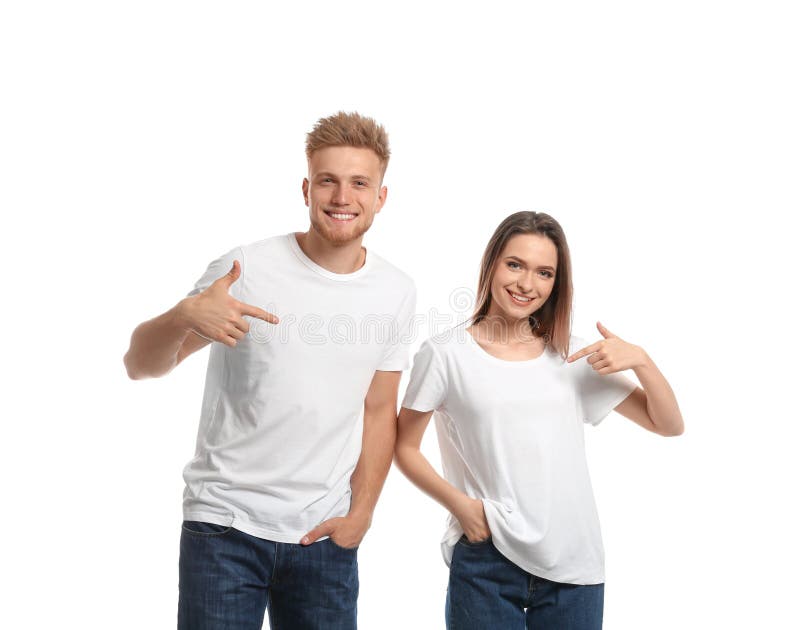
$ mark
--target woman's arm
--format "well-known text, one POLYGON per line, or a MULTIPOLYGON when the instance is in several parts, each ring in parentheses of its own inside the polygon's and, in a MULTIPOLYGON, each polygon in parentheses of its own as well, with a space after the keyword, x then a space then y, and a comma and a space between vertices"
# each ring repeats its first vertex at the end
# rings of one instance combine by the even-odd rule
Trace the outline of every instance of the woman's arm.
POLYGON ((681 435, 684 430, 684 425, 677 401, 669 384, 652 360, 648 356, 645 364, 633 369, 643 386, 636 389, 615 408, 617 412, 648 430, 667 437, 681 435))
POLYGON ((569 363, 585 356, 589 356, 588 361, 596 372, 605 375, 629 369, 633 370, 642 386, 633 391, 625 400, 614 408, 617 412, 648 430, 663 436, 680 436, 684 430, 684 422, 674 393, 669 383, 643 348, 626 342, 612 333, 598 322, 597 326, 604 339, 579 351, 568 358, 569 363))
POLYGON ((442 505, 456 517, 470 542, 477 542, 489 538, 490 532, 481 500, 469 497, 440 476, 421 453, 420 445, 433 411, 421 412, 402 407, 398 419, 394 461, 400 470, 420 489, 442 505))

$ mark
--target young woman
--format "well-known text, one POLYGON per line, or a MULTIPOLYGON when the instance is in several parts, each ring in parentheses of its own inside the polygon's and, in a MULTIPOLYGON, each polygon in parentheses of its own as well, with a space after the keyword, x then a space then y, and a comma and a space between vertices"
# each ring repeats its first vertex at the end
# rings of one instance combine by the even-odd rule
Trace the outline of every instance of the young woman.
POLYGON ((570 335, 572 290, 569 251, 560 224, 544 213, 520 212, 506 218, 491 237, 482 261, 475 312, 469 325, 457 327, 424 342, 416 357, 398 422, 395 462, 411 481, 444 506, 450 514, 441 550, 450 569, 446 609, 447 627, 452 630, 487 629, 586 630, 602 627, 604 567, 602 541, 584 450, 583 423, 598 424, 612 409, 661 436, 680 435, 684 423, 670 386, 644 349, 622 340, 598 323, 602 339, 589 345, 570 335), (434 411, 444 476, 438 474, 420 452, 421 439, 434 411), (633 369, 641 388, 618 373, 633 369))

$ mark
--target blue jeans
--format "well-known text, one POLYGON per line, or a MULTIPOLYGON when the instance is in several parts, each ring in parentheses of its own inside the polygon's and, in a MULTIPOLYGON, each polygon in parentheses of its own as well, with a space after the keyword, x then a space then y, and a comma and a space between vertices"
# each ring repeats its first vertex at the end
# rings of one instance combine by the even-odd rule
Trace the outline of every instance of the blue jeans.
POLYGON ((357 549, 346 549, 337 545, 329 538, 307 546, 269 541, 252 536, 230 527, 184 520, 180 542, 178 630, 261 630, 266 608, 272 630, 355 630, 358 586, 357 549))
POLYGON ((513 630, 517 629, 544 630, 600 630, 602 626, 604 585, 577 585, 557 583, 529 574, 503 556, 493 545, 491 539, 477 543, 470 543, 463 536, 455 545, 451 563, 446 606, 446 623, 448 630, 513 630))

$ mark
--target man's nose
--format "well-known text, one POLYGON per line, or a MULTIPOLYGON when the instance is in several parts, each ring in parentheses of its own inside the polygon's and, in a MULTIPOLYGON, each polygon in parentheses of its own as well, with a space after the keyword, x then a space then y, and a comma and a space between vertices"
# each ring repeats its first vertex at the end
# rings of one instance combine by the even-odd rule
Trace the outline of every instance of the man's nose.
POLYGON ((348 186, 336 186, 332 199, 332 202, 337 205, 345 206, 350 204, 350 192, 348 186))

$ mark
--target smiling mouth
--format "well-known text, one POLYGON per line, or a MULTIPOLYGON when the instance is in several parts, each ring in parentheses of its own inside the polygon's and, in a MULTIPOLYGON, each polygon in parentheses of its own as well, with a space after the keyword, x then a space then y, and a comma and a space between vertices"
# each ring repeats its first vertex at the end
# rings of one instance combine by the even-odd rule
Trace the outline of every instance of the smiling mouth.
POLYGON ((338 212, 328 211, 324 211, 327 216, 338 222, 348 222, 352 220, 358 216, 357 214, 349 213, 338 212))
POLYGON ((514 293, 510 290, 506 289, 512 300, 515 303, 522 306, 525 306, 529 304, 533 301, 533 297, 526 297, 519 294, 514 293))

